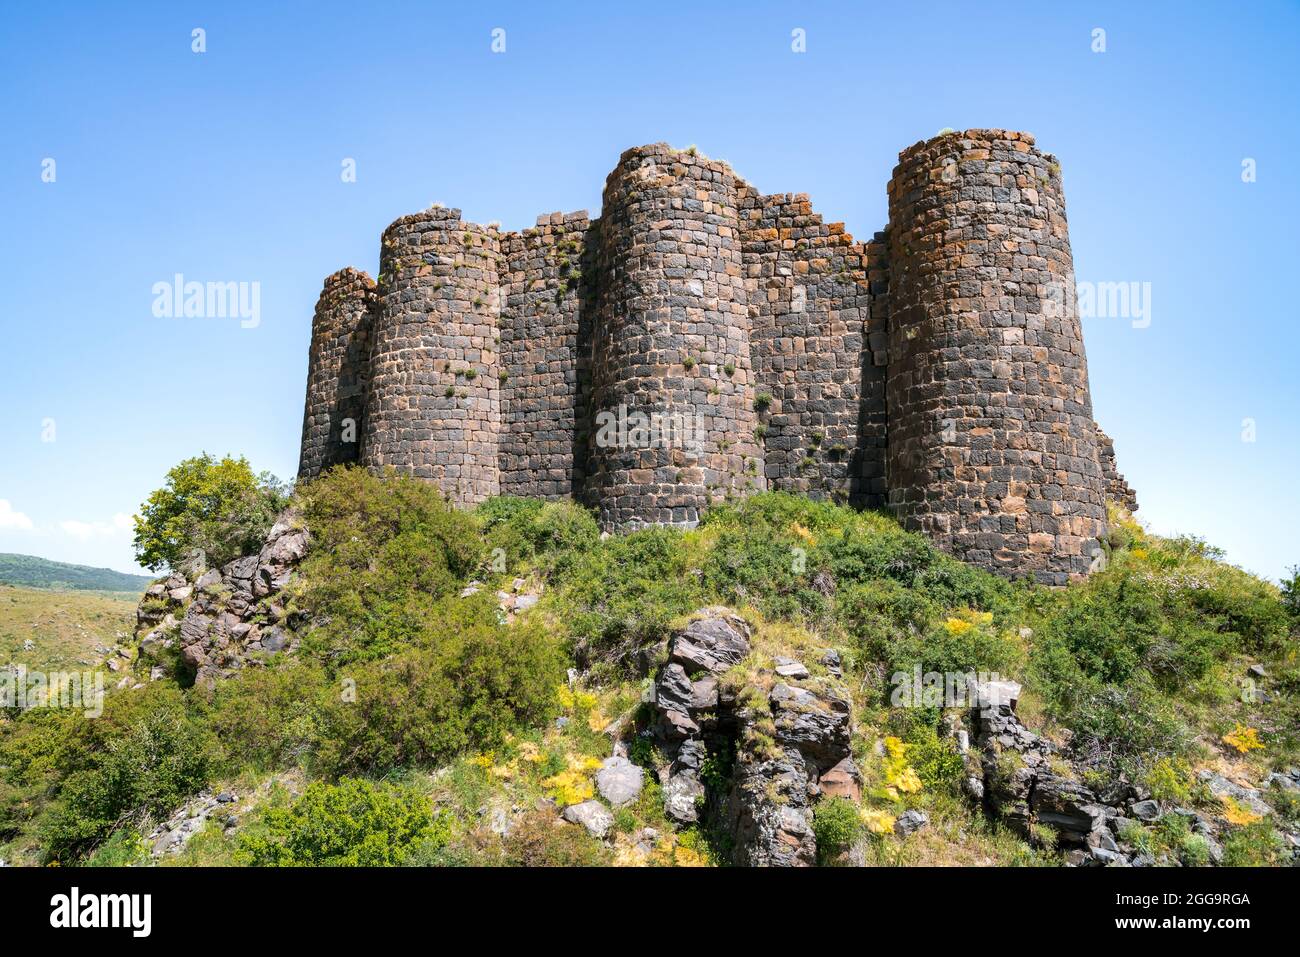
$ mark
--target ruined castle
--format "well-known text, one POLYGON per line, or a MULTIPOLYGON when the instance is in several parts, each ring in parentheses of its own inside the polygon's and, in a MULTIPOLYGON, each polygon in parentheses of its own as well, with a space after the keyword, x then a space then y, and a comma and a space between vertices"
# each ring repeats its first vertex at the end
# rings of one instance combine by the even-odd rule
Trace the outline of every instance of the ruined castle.
POLYGON ((605 529, 627 529, 647 524, 694 525, 708 504, 768 488, 886 509, 957 557, 1007 575, 1059 585, 1094 568, 1109 498, 1137 507, 1116 467, 1111 443, 1093 420, 1059 166, 1023 132, 972 130, 942 134, 903 151, 888 187, 889 224, 865 243, 813 212, 806 194, 762 195, 724 163, 659 143, 625 151, 605 184, 601 216, 553 213, 518 234, 461 220, 459 210, 437 207, 400 218, 383 233, 378 280, 349 267, 326 278, 313 319, 299 477, 307 479, 340 462, 389 467, 435 482, 455 502, 468 506, 496 494, 575 499, 595 508, 605 529))

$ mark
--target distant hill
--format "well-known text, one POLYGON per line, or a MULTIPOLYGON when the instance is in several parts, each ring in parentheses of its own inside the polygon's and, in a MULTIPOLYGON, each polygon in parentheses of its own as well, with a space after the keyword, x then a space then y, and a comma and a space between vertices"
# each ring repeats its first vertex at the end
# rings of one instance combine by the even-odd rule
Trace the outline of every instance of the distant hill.
POLYGON ((36 588, 88 590, 124 592, 142 592, 152 579, 146 576, 123 573, 108 569, 63 563, 21 554, 0 553, 0 582, 36 588))

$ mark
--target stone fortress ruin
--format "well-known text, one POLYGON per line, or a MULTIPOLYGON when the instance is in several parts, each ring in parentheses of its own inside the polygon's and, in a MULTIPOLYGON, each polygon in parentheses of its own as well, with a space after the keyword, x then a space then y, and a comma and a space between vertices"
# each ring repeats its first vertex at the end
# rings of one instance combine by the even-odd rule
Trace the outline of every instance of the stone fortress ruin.
POLYGON ((339 462, 393 468, 434 482, 456 503, 469 506, 495 494, 575 499, 595 509, 604 528, 620 531, 654 523, 690 527, 711 503, 763 490, 783 490, 888 511, 959 558, 1005 574, 1057 585, 1090 572, 1107 529, 1106 498, 1136 508, 1136 500, 1115 465, 1112 444, 1093 420, 1059 165, 1028 134, 998 130, 943 133, 903 151, 888 187, 889 225, 865 243, 814 213, 805 194, 762 195, 724 163, 659 143, 626 150, 605 183, 601 216, 552 213, 518 234, 461 220, 459 210, 437 207, 400 218, 383 233, 378 281, 350 267, 327 277, 313 319, 299 477, 308 479, 339 462))

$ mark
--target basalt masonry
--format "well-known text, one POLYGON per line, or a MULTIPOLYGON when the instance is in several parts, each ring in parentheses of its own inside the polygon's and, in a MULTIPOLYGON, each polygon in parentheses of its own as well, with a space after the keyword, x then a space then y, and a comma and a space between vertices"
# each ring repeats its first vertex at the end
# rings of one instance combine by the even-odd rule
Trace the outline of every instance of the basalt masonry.
POLYGON ((313 318, 299 473, 312 476, 339 463, 356 462, 365 407, 367 379, 370 359, 370 336, 376 302, 375 283, 366 273, 346 268, 326 278, 313 318))
POLYGON ((1081 329, 1072 301, 1073 269, 1058 165, 1026 134, 993 130, 940 137, 904 151, 889 186, 890 333, 887 399, 889 428, 888 479, 890 502, 907 527, 919 529, 955 555, 973 563, 1058 584, 1087 573, 1102 553, 1098 540, 1106 531, 1105 489, 1097 430, 1093 420, 1081 329))
POLYGON ((313 325, 299 478, 310 478, 339 462, 394 468, 435 482, 454 501, 467 507, 498 493, 577 500, 593 508, 609 531, 655 524, 692 527, 709 505, 771 488, 872 508, 885 507, 960 558, 1002 573, 1057 585, 1097 567, 1108 499, 1135 509, 1136 499, 1115 466, 1113 446, 1093 419, 1058 165, 1025 134, 994 129, 944 134, 904 150, 888 188, 890 225, 864 243, 814 212, 806 194, 762 194, 723 162, 657 143, 626 151, 607 180, 599 219, 582 212, 546 214, 517 234, 462 221, 459 210, 438 207, 397 220, 384 234, 378 283, 350 268, 327 279, 313 325))

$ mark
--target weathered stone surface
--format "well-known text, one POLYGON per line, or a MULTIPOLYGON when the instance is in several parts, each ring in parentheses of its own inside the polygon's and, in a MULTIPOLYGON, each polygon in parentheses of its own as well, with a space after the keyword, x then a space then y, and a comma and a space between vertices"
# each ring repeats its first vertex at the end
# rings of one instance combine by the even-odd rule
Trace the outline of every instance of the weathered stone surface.
POLYGON ((619 806, 630 803, 638 798, 642 790, 644 781, 644 773, 642 769, 621 756, 613 756, 604 760, 601 770, 596 775, 597 788, 601 796, 613 806, 619 806))
POLYGON ((163 604, 145 614, 145 605, 142 601, 137 632, 141 661, 150 665, 150 680, 158 680, 157 669, 164 668, 165 652, 179 643, 181 664, 194 672, 194 681, 206 685, 260 662, 261 657, 293 649, 294 633, 283 623, 286 613, 275 597, 289 582, 308 547, 310 535, 296 514, 288 511, 279 517, 258 554, 243 556, 218 569, 207 569, 197 558, 185 566, 192 580, 177 572, 149 588, 145 601, 163 604))
POLYGON ((1272 807, 1263 801, 1258 790, 1240 785, 1211 770, 1206 769, 1198 772, 1198 778, 1216 798, 1233 800, 1255 814, 1262 815, 1269 815, 1273 813, 1272 807))
MULTIPOLYGON (((656 524, 691 527, 715 501, 773 488, 870 507, 892 506, 904 521, 970 563, 1055 584, 1090 571, 1105 524, 1105 496, 1133 508, 1137 501, 1115 467, 1113 445, 1093 421, 1081 330, 1069 284, 1074 276, 1058 165, 1026 134, 998 129, 941 134, 904 151, 889 186, 890 226, 862 243, 814 211, 806 194, 762 194, 724 163, 657 142, 625 151, 604 186, 602 217, 592 221, 585 211, 542 215, 534 228, 512 233, 462 220, 459 210, 436 207, 396 220, 382 236, 380 285, 350 267, 327 278, 313 318, 299 475, 308 479, 338 461, 393 467, 438 484, 453 502, 472 505, 495 493, 576 499, 596 509, 606 530, 656 524)), ((818 570, 812 586, 830 595, 835 581, 818 570)))
POLYGON ((824 798, 842 797, 855 802, 861 801, 861 774, 856 764, 851 757, 846 757, 820 776, 819 784, 824 798))
POLYGON ((567 806, 562 813, 563 819, 571 823, 583 825, 594 837, 603 839, 613 825, 614 821, 613 814, 600 802, 593 800, 589 800, 578 804, 567 806))
POLYGON ((694 621, 670 643, 670 662, 680 665, 692 675, 703 670, 718 675, 745 658, 750 652, 747 629, 742 620, 733 615, 709 614, 694 621))
POLYGON ((913 809, 904 812, 895 820, 894 831, 899 836, 906 837, 925 827, 929 824, 929 817, 924 811, 913 809))

